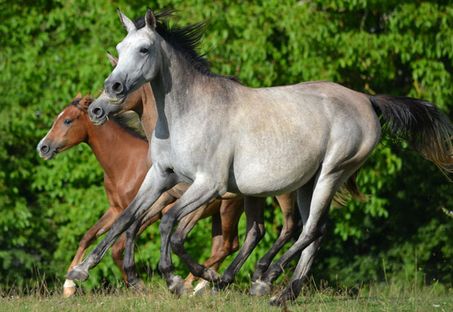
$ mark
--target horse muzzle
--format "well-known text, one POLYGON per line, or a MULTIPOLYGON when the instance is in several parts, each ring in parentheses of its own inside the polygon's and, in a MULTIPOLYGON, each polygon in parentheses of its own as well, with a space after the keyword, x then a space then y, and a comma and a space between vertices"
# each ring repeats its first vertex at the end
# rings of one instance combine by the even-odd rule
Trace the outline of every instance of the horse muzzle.
POLYGON ((48 160, 52 158, 57 154, 58 150, 58 149, 53 146, 45 141, 41 141, 37 146, 37 150, 41 158, 45 159, 43 160, 48 160))
POLYGON ((103 108, 99 105, 93 105, 94 103, 88 108, 88 114, 90 119, 93 124, 97 125, 101 125, 107 121, 108 117, 108 115, 104 108, 103 108))

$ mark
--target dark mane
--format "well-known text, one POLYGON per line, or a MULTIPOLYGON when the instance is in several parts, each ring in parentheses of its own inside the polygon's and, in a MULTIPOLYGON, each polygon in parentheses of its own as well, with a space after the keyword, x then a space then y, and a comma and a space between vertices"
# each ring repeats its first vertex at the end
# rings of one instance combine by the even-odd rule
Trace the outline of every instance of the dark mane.
POLYGON ((146 141, 147 140, 141 124, 139 116, 135 112, 131 111, 128 111, 121 113, 108 117, 117 124, 123 129, 135 137, 146 141))
MULTIPOLYGON (((68 107, 70 106, 74 106, 81 110, 82 111, 86 112, 86 109, 80 105, 80 101, 84 98, 82 97, 77 97, 73 99, 68 106, 68 107)), ((91 104, 92 100, 90 97, 90 102, 91 104)))
MULTIPOLYGON (((124 130, 130 134, 135 137, 146 141, 146 137, 141 124, 139 116, 135 112, 131 111, 125 111, 127 112, 117 114, 109 117, 112 121, 118 125, 124 130)), ((80 105, 80 101, 84 98, 76 98, 67 106, 74 106, 81 110, 82 112, 87 113, 87 109, 80 105)), ((93 99, 89 98, 88 107, 93 101, 93 99)))
MULTIPOLYGON (((156 23, 156 32, 175 49, 181 53, 194 67, 199 72, 205 75, 213 77, 222 77, 239 83, 239 80, 232 76, 225 76, 217 74, 211 72, 210 68, 210 64, 203 54, 199 54, 197 50, 202 38, 206 24, 205 22, 187 25, 182 27, 177 25, 170 25, 166 19, 174 14, 174 10, 170 9, 166 9, 155 13, 156 23)), ((137 29, 145 27, 145 20, 143 16, 134 22, 137 29)))

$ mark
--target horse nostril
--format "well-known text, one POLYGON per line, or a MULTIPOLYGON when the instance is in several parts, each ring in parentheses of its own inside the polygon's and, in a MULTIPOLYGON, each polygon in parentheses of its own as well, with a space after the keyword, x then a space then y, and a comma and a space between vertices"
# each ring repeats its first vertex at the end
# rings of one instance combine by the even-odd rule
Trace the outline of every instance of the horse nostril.
POLYGON ((44 146, 43 144, 40 148, 40 152, 43 154, 47 154, 50 150, 50 147, 49 146, 44 144, 44 146))
POLYGON ((92 111, 93 115, 98 118, 102 117, 104 115, 104 111, 103 109, 99 107, 95 107, 92 111))
POLYGON ((119 82, 114 82, 112 86, 112 90, 117 94, 121 94, 123 90, 123 85, 119 82))

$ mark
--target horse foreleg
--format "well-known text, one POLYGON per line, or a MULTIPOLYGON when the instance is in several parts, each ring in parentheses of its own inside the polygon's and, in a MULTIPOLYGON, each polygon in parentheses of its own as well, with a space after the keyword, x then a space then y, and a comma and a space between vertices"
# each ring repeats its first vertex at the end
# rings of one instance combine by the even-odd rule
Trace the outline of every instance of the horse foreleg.
MULTIPOLYGON (((118 214, 116 208, 110 207, 104 214, 85 234, 79 243, 79 247, 69 267, 68 268, 68 272, 72 270, 72 268, 79 264, 86 250, 94 241, 98 237, 109 229, 115 220, 118 214)), ((64 288, 63 293, 64 297, 69 297, 75 294, 76 288, 74 281, 70 279, 66 279, 64 284, 64 288)))
POLYGON ((68 278, 74 280, 85 280, 89 277, 88 270, 98 264, 108 249, 121 234, 135 221, 143 217, 147 210, 159 197, 163 192, 176 184, 176 176, 171 172, 154 164, 149 170, 137 194, 128 207, 114 223, 111 229, 106 236, 83 262, 73 268, 68 274, 68 278))
MULTIPOLYGON (((211 216, 212 223, 211 240, 211 256, 202 264, 206 267, 211 267, 213 263, 210 261, 222 250, 224 242, 222 235, 221 222, 220 215, 219 211, 211 216)), ((192 289, 193 283, 199 279, 199 278, 191 273, 185 278, 184 286, 186 290, 192 289)), ((205 287, 205 283, 201 282, 196 286, 197 289, 201 287, 205 287), (204 284, 201 286, 197 286, 201 284, 200 283, 204 284)), ((217 265, 213 269, 217 271, 217 265)), ((195 290, 194 293, 195 295, 195 290)))
MULTIPOLYGON (((196 210, 206 204, 212 199, 220 194, 218 189, 214 186, 215 184, 204 178, 197 178, 193 183, 176 203, 174 207, 167 213, 162 218, 160 226, 161 240, 161 256, 159 264, 160 271, 164 276, 171 291, 180 294, 184 288, 184 282, 180 277, 173 275, 173 268, 171 258, 171 251, 170 244, 173 249, 184 262, 189 262, 188 266, 192 273, 196 274, 192 269, 190 265, 191 259, 185 251, 183 245, 185 237, 190 230, 201 215, 202 209, 196 210), (187 225, 179 228, 175 235, 171 236, 172 229, 175 222, 194 211, 197 211, 197 217, 193 219, 195 221, 187 223, 187 225)), ((205 268, 199 264, 199 267, 205 268)))
POLYGON ((124 234, 123 233, 113 245, 112 248, 112 258, 117 267, 119 268, 122 276, 123 281, 127 284, 127 277, 126 273, 124 269, 123 260, 123 253, 125 246, 126 238, 124 234))
POLYGON ((126 232, 126 243, 124 255, 124 268, 127 278, 127 284, 128 286, 140 291, 144 289, 144 284, 138 276, 135 269, 134 249, 135 247, 135 237, 140 234, 150 225, 154 223, 161 218, 161 215, 164 210, 166 211, 172 207, 176 198, 170 195, 169 192, 165 192, 160 197, 153 205, 142 219, 134 222, 126 232))
MULTIPOLYGON (((237 251, 239 247, 238 238, 238 223, 243 210, 243 199, 231 199, 229 200, 222 200, 219 214, 217 214, 212 216, 212 242, 211 257, 205 261, 203 265, 217 272, 220 265, 226 257, 237 251)), ((208 284, 207 280, 203 280, 194 288, 194 294, 201 293, 208 284)), ((194 280, 196 277, 192 275, 194 280)))

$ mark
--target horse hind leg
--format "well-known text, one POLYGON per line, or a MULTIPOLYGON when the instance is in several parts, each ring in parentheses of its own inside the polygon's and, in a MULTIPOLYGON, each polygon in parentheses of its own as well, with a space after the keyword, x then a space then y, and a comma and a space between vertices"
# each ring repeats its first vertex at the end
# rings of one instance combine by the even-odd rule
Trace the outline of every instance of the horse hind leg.
MULTIPOLYGON (((263 272, 261 276, 257 279, 252 282, 252 285, 250 290, 250 294, 256 296, 262 296, 267 295, 271 293, 272 283, 274 281, 278 278, 283 271, 277 272, 273 271, 271 276, 270 276, 269 268, 270 264, 266 267, 267 271, 263 272)), ((313 192, 315 178, 317 177, 313 177, 310 181, 301 187, 297 192, 297 201, 299 210, 299 214, 301 218, 303 223, 305 223, 308 216, 311 200, 313 192)), ((294 208, 295 204, 291 207, 294 208)))
POLYGON ((264 220, 265 198, 248 197, 244 197, 244 204, 247 223, 245 240, 237 255, 230 265, 228 266, 219 282, 215 283, 216 288, 221 289, 232 283, 235 276, 259 242, 263 237, 265 233, 264 220))
POLYGON ((267 271, 264 280, 269 283, 273 281, 283 270, 290 260, 296 256, 302 251, 301 257, 298 263, 288 286, 283 289, 278 295, 271 298, 270 305, 282 305, 288 300, 292 300, 296 299, 301 290, 303 282, 307 275, 325 232, 328 209, 337 190, 353 171, 349 170, 332 171, 324 167, 320 172, 314 183, 313 194, 309 206, 308 215, 307 212, 307 195, 302 187, 298 192, 298 204, 301 210, 301 218, 305 220, 302 232, 295 244, 276 262, 267 271))
POLYGON ((250 294, 254 296, 261 296, 270 293, 270 285, 264 285, 261 279, 265 271, 267 270, 273 259, 280 250, 291 238, 297 228, 298 217, 295 210, 294 195, 295 194, 290 193, 277 196, 277 200, 283 214, 283 226, 279 236, 267 253, 257 262, 255 271, 252 277, 252 285, 250 289, 250 294))
MULTIPOLYGON (((325 223, 321 222, 321 234, 318 239, 314 241, 303 250, 300 257, 299 262, 294 273, 294 276, 300 276, 300 278, 296 280, 291 280, 290 285, 292 291, 291 295, 295 296, 294 295, 294 290, 301 289, 303 283, 306 279, 322 241, 326 227, 325 223)), ((305 226, 306 223, 309 216, 309 211, 313 188, 312 186, 301 190, 298 193, 298 202, 301 207, 299 209, 302 221, 305 226)), ((272 304, 282 304, 278 300, 278 296, 271 299, 272 304)))
MULTIPOLYGON (((297 265, 289 284, 280 294, 271 298, 271 305, 282 305, 283 301, 290 300, 294 300, 299 294, 311 268, 316 255, 318 251, 322 241, 324 234, 322 234, 314 241, 307 247, 303 251, 297 265)), ((324 233, 325 229, 325 224, 324 229, 320 230, 324 233)))

